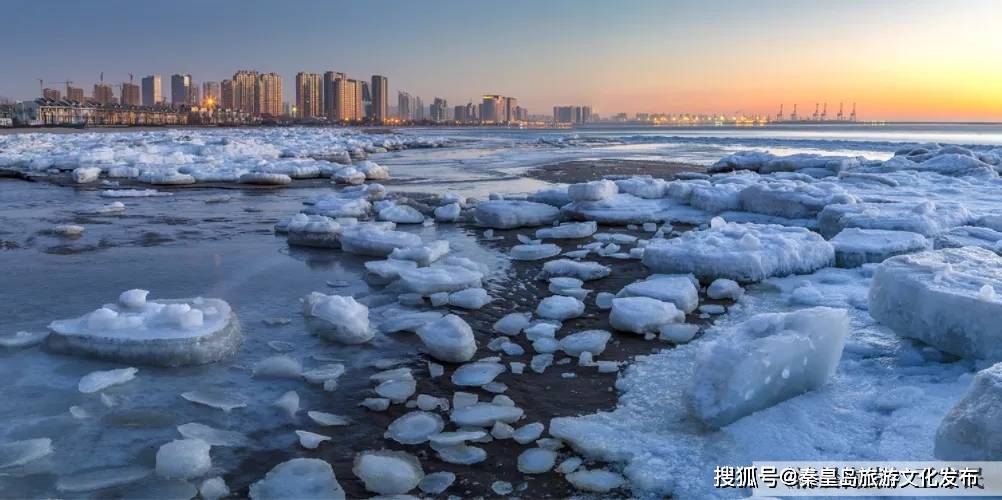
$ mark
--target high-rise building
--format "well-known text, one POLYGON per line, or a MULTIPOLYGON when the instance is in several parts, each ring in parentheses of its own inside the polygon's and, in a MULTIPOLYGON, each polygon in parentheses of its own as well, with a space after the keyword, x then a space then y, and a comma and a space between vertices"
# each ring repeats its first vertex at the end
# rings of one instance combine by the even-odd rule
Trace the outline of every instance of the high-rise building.
POLYGON ((142 104, 145 106, 155 106, 160 105, 163 99, 162 97, 161 76, 159 75, 150 75, 142 79, 142 104))
POLYGON ((262 116, 266 116, 277 117, 282 116, 282 77, 276 73, 260 74, 257 86, 257 113, 262 116))
POLYGON ((42 97, 46 99, 57 100, 61 100, 61 93, 58 89, 45 88, 42 93, 42 97))
POLYGON ((422 121, 426 119, 425 112, 425 106, 421 97, 415 96, 414 98, 413 117, 414 121, 422 121))
POLYGON ((211 81, 207 81, 202 83, 202 104, 211 107, 218 107, 221 103, 221 87, 219 82, 211 81))
POLYGON ((367 118, 371 117, 372 110, 372 100, 369 82, 365 80, 359 80, 362 96, 362 106, 361 115, 363 118, 367 118))
POLYGON ((412 120, 412 104, 413 100, 409 93, 402 91, 398 91, 398 103, 397 110, 398 118, 402 120, 412 120))
POLYGON ((323 80, 320 74, 301 72, 296 75, 296 86, 295 90, 296 98, 296 107, 299 118, 320 118, 324 116, 323 84, 323 80))
POLYGON ((85 100, 84 92, 82 88, 78 87, 67 86, 66 92, 67 94, 67 100, 82 102, 86 101, 85 100))
POLYGON ((120 103, 124 105, 134 106, 138 106, 141 104, 140 91, 140 86, 133 83, 122 83, 121 90, 120 103))
POLYGON ((582 124, 590 121, 591 108, 587 106, 555 106, 553 109, 553 119, 556 124, 582 124))
POLYGON ((480 120, 489 123, 502 123, 505 119, 505 97, 498 95, 483 95, 480 111, 480 120))
POLYGON ((435 97, 430 109, 430 120, 437 122, 442 122, 448 120, 448 105, 446 99, 437 97, 435 97))
POLYGON ((220 84, 220 107, 224 109, 235 109, 234 90, 234 80, 225 79, 220 84))
POLYGON ((351 122, 356 121, 360 121, 363 117, 362 88, 361 82, 357 80, 344 78, 339 78, 334 81, 334 91, 337 102, 337 121, 351 122))
POLYGON ((505 123, 512 123, 518 120, 517 114, 518 104, 517 98, 511 97, 505 97, 505 123))
POLYGON ((389 117, 388 108, 388 80, 385 76, 377 75, 373 75, 371 79, 372 105, 371 117, 375 122, 380 123, 384 122, 389 117))
POLYGON ((339 104, 336 92, 335 83, 337 80, 346 78, 344 73, 332 71, 326 71, 323 76, 323 89, 322 93, 323 107, 323 112, 330 121, 337 121, 339 115, 338 104, 339 104))
POLYGON ((191 104, 191 98, 192 78, 190 74, 174 74, 171 78, 171 103, 174 107, 191 104))
POLYGON ((259 75, 257 71, 250 71, 242 70, 235 73, 232 81, 233 87, 233 105, 232 109, 252 114, 258 114, 258 99, 257 92, 259 75))

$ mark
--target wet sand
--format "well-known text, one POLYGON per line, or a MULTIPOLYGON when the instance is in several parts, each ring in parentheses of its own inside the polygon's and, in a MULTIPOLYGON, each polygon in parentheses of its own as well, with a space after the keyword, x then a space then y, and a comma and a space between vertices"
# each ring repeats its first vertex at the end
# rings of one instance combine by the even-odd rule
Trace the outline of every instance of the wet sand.
POLYGON ((672 179, 681 172, 705 172, 705 167, 697 165, 673 162, 621 159, 603 159, 599 160, 573 160, 535 167, 527 172, 525 176, 550 182, 571 183, 584 182, 602 179, 604 176, 617 175, 631 176, 636 175, 649 175, 657 178, 672 179))
MULTIPOLYGON (((396 403, 385 412, 374 412, 359 408, 316 408, 345 415, 366 424, 337 428, 305 429, 332 435, 334 444, 314 450, 294 450, 253 454, 226 478, 232 490, 246 495, 248 486, 281 461, 301 456, 320 458, 331 463, 339 482, 351 499, 372 496, 351 470, 354 457, 359 452, 382 448, 407 451, 421 460, 425 473, 451 471, 457 475, 457 481, 441 495, 422 497, 443 498, 453 495, 468 497, 499 497, 490 489, 493 481, 508 481, 516 489, 509 495, 525 498, 565 498, 582 494, 554 471, 536 475, 523 474, 517 470, 517 456, 535 444, 521 445, 511 439, 471 444, 487 451, 486 461, 471 465, 458 465, 442 462, 426 443, 418 445, 402 445, 383 437, 382 433, 393 420, 415 409, 396 403)), ((528 366, 535 352, 523 334, 508 338, 525 349, 523 356, 511 356, 488 349, 487 344, 498 335, 492 329, 493 323, 508 313, 533 311, 541 298, 551 295, 545 281, 535 279, 545 260, 529 262, 513 261, 508 275, 484 284, 494 300, 482 309, 473 312, 458 308, 438 308, 440 312, 450 312, 462 316, 473 328, 479 348, 475 359, 498 356, 507 368, 512 360, 527 364, 522 375, 513 374, 509 369, 494 380, 507 386, 506 394, 526 413, 513 427, 540 421, 547 429, 553 417, 582 415, 615 408, 618 398, 615 388, 618 373, 599 373, 595 366, 578 366, 577 359, 554 352, 554 363, 539 375, 528 366)), ((593 300, 600 291, 615 293, 627 284, 646 277, 649 273, 638 260, 622 260, 591 255, 586 260, 596 261, 613 268, 613 273, 605 278, 584 283, 593 292, 585 299, 586 309, 584 316, 564 322, 556 338, 587 329, 605 329, 614 333, 599 359, 623 362, 622 370, 636 356, 671 348, 672 344, 656 339, 648 341, 639 335, 613 331, 608 322, 608 312, 598 309, 593 300)), ((400 365, 411 367, 418 383, 416 393, 451 399, 455 391, 477 393, 481 401, 489 401, 495 394, 476 387, 459 387, 451 383, 451 375, 458 366, 445 363, 445 375, 432 379, 426 369, 429 358, 422 355, 400 365)), ((466 226, 465 230, 476 236, 483 245, 505 253, 518 242, 516 234, 532 234, 534 229, 495 231, 496 240, 485 240, 480 227, 466 226)), ((594 240, 586 238, 574 240, 552 240, 568 252, 594 240)), ((651 235, 621 227, 599 227, 602 232, 627 233, 643 238, 651 235)), ((605 498, 628 498, 627 489, 601 495, 605 498)), ((578 454, 566 447, 560 450, 557 462, 578 454)), ((686 322, 704 325, 709 321, 691 313, 686 322)), ((371 389, 351 396, 359 401, 376 395, 371 389)), ((586 461, 583 467, 596 468, 606 464, 586 461)), ((731 303, 701 297, 701 303, 731 303)), ((366 377, 379 371, 374 368, 357 376, 366 377)), ((455 429, 443 412, 447 430, 455 429)))

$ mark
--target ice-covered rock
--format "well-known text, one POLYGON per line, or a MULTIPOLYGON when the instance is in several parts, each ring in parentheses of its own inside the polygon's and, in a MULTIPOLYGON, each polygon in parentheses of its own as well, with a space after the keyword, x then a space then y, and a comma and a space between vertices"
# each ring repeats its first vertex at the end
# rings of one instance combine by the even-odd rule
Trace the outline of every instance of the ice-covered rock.
POLYGON ((680 322, 684 320, 684 313, 678 310, 674 304, 647 297, 640 297, 613 298, 609 321, 611 326, 616 329, 641 334, 656 332, 665 324, 680 322))
POLYGON ((518 200, 488 200, 477 204, 474 214, 477 224, 484 227, 503 229, 549 225, 559 218, 560 210, 553 206, 534 202, 518 200))
POLYGON ((400 248, 421 245, 421 238, 416 234, 388 229, 384 226, 368 223, 362 223, 351 226, 343 227, 340 239, 341 246, 344 251, 352 254, 383 257, 390 255, 395 249, 400 248))
POLYGON ((170 479, 189 479, 205 475, 211 469, 210 444, 198 439, 180 439, 172 441, 161 446, 156 453, 156 472, 159 476, 170 479))
POLYGON ((425 411, 414 411, 403 415, 392 422, 384 436, 402 444, 412 445, 427 442, 430 436, 440 433, 444 427, 444 422, 439 415, 425 411))
POLYGON ((961 204, 954 202, 940 202, 925 201, 921 202, 904 202, 837 204, 826 206, 818 216, 819 231, 827 238, 832 238, 846 228, 878 229, 915 232, 927 237, 932 237, 953 227, 969 224, 973 218, 970 212, 961 204))
POLYGON ((201 298, 173 300, 141 301, 131 295, 123 294, 122 301, 115 304, 107 304, 93 312, 71 319, 53 321, 49 326, 50 334, 46 339, 47 346, 57 352, 71 354, 84 354, 118 362, 174 366, 209 363, 224 358, 236 351, 242 339, 238 322, 229 305, 221 299, 201 298))
POLYGON ((1002 362, 977 373, 967 391, 950 411, 945 415, 936 433, 934 454, 939 460, 969 461, 997 461, 1002 459, 1002 362))
POLYGON ((646 248, 643 259, 644 265, 656 272, 675 274, 691 273, 701 279, 727 278, 741 282, 751 282, 760 281, 769 277, 812 272, 817 269, 831 266, 834 262, 834 248, 818 234, 802 228, 771 225, 726 223, 722 226, 701 231, 690 231, 677 238, 653 241, 646 248))
POLYGON ((366 451, 356 455, 353 467, 354 474, 362 480, 367 490, 382 495, 403 495, 415 488, 424 477, 424 472, 418 459, 412 455, 401 451, 380 450, 378 451, 366 451))
POLYGON ((357 302, 353 297, 333 295, 327 295, 317 292, 313 292, 305 297, 303 303, 303 311, 308 326, 314 334, 338 342, 350 344, 364 343, 372 339, 375 333, 374 329, 370 328, 368 313, 368 307, 357 302))
POLYGON ((705 423, 717 427, 727 425, 747 415, 822 386, 836 370, 849 327, 849 319, 845 310, 819 307, 788 313, 759 314, 720 333, 704 345, 698 354, 692 379, 686 393, 692 414, 705 423))
POLYGON ((521 261, 532 261, 546 259, 560 254, 562 250, 557 244, 523 244, 513 246, 510 251, 509 255, 512 260, 521 261))
POLYGON ((835 249, 836 265, 840 267, 849 268, 859 267, 867 263, 880 263, 892 256, 916 252, 931 249, 931 243, 921 234, 905 231, 873 229, 846 228, 839 233, 829 241, 835 249))
POLYGON ((580 316, 584 313, 585 306, 583 302, 573 297, 560 295, 552 295, 541 300, 536 309, 536 315, 541 318, 562 321, 580 316))
POLYGON ((78 390, 82 393, 93 393, 101 391, 111 386, 125 383, 134 379, 138 369, 130 367, 129 368, 117 369, 105 371, 96 371, 88 374, 81 378, 78 384, 78 390))
POLYGON ((554 277, 573 277, 585 281, 590 281, 600 279, 608 276, 611 272, 610 268, 596 262, 579 262, 567 259, 559 259, 544 263, 542 270, 538 276, 538 279, 548 279, 554 277))
POLYGON ((267 473, 264 478, 250 485, 249 495, 252 500, 282 500, 292 498, 296 498, 324 500, 345 500, 345 495, 344 491, 337 481, 331 465, 321 459, 307 458, 297 458, 282 463, 276 466, 267 473))
POLYGON ((476 310, 482 308, 492 300, 487 291, 482 288, 470 288, 456 292, 450 293, 448 297, 448 302, 450 306, 459 307, 465 309, 476 310))
POLYGON ((738 300, 744 294, 744 290, 736 281, 724 278, 717 278, 707 288, 707 296, 712 299, 723 299, 738 300))
POLYGON ((612 181, 605 179, 600 180, 568 185, 567 192, 569 198, 573 201, 599 201, 611 197, 619 192, 617 184, 612 181))
POLYGON ((547 228, 543 228, 536 230, 535 237, 539 239, 572 239, 585 238, 595 233, 598 228, 597 223, 593 221, 586 221, 584 222, 570 222, 547 228))
POLYGON ((869 292, 869 310, 872 317, 891 328, 900 335, 918 339, 940 350, 964 357, 997 361, 1002 360, 1002 326, 996 320, 1002 313, 1002 302, 991 293, 983 294, 982 290, 1002 290, 1002 258, 992 252, 976 247, 964 247, 931 251, 894 257, 886 260, 876 268, 869 292))
POLYGON ((428 266, 446 256, 450 250, 450 246, 447 240, 437 240, 424 245, 399 248, 394 249, 390 255, 390 259, 413 261, 419 266, 428 266))
POLYGON ((690 277, 685 276, 653 275, 644 280, 632 283, 623 288, 616 297, 648 297, 673 304, 684 313, 688 313, 696 309, 699 301, 698 290, 690 277))
POLYGON ((481 288, 483 275, 480 271, 457 265, 450 265, 442 263, 436 263, 435 265, 400 271, 400 282, 406 290, 426 297, 439 292, 454 292, 470 288, 481 288))
POLYGON ((471 328, 463 319, 458 316, 450 314, 436 321, 427 324, 416 331, 429 355, 441 361, 456 363, 464 363, 473 358, 477 348, 476 341, 471 328))

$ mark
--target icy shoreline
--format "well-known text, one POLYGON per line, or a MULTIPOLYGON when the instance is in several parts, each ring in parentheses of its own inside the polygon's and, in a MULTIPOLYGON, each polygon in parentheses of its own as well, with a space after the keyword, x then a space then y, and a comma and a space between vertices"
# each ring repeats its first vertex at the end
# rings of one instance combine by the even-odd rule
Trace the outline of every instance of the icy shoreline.
MULTIPOLYGON (((747 465, 761 459, 933 459, 935 449, 951 449, 952 430, 936 431, 977 371, 999 360, 989 347, 997 334, 976 320, 996 311, 1002 232, 997 220, 999 152, 932 146, 903 150, 891 160, 742 153, 722 159, 710 174, 686 174, 675 180, 618 176, 522 196, 493 195, 485 201, 454 194, 417 200, 389 192, 362 173, 357 185, 327 190, 301 207, 274 211, 277 246, 310 259, 325 258, 368 280, 367 291, 331 279, 299 285, 285 301, 305 300, 265 323, 286 332, 309 325, 316 338, 303 350, 304 334, 267 339, 255 325, 254 355, 234 354, 252 379, 227 379, 228 391, 188 388, 181 404, 206 406, 204 411, 267 416, 272 450, 296 441, 289 453, 328 459, 334 469, 303 462, 257 464, 250 480, 234 471, 230 455, 192 441, 228 442, 233 436, 203 429, 155 433, 162 450, 147 470, 130 471, 130 481, 169 481, 172 487, 220 489, 211 467, 222 467, 221 485, 242 489, 263 478, 251 491, 275 491, 284 475, 300 469, 319 488, 392 494, 433 490, 452 481, 443 473, 480 470, 479 462, 505 461, 504 480, 489 486, 493 492, 592 491, 687 498, 712 496, 713 465, 747 465), (627 366, 615 386, 621 391, 616 409, 578 417, 539 413, 541 393, 531 389, 538 379, 559 390, 621 371, 622 343, 634 346, 626 355, 655 350, 627 366), (345 409, 317 405, 328 394, 365 404, 361 419, 378 421, 387 438, 351 444, 357 458, 346 462, 335 431, 345 409), (929 308, 924 322, 904 324, 899 303, 917 310, 939 297, 978 307, 976 319, 957 318, 955 308, 929 308), (524 274, 505 291, 471 246, 495 247, 501 259, 524 274), (408 360, 376 362, 379 372, 361 374, 351 355, 378 355, 398 342, 408 360), (282 379, 279 392, 261 400, 232 385, 282 379), (935 328, 943 324, 974 339, 958 346, 935 328), (379 452, 385 446, 407 454, 379 452), (761 359, 776 367, 756 368, 761 359)), ((101 405, 74 405, 65 416, 86 423, 95 415, 130 410, 129 389, 169 374, 140 368, 139 373, 100 370, 80 385, 99 393, 101 405)), ((46 446, 7 435, 19 460, 59 461, 64 443, 53 435, 55 454, 44 460, 46 446)), ((63 485, 112 484, 100 473, 70 470, 63 485)), ((169 204, 171 196, 131 200, 117 212, 124 222, 139 206, 169 204)), ((952 425, 981 425, 958 410, 952 425)), ((229 416, 217 431, 237 429, 229 416)), ((234 303, 241 316, 255 305, 234 303)))

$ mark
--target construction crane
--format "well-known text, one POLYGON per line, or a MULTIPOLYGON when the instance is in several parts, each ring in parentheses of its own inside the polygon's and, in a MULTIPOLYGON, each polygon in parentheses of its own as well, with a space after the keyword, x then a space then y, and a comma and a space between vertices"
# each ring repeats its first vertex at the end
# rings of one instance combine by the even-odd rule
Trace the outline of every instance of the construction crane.
MULTIPOLYGON (((66 81, 56 82, 48 82, 49 84, 53 84, 57 85, 62 84, 66 86, 66 95, 68 96, 70 87, 74 82, 68 79, 66 81)), ((40 89, 40 96, 44 95, 44 87, 45 83, 43 79, 39 79, 40 89)))
POLYGON ((844 121, 843 104, 844 103, 840 101, 839 106, 839 110, 837 116, 837 121, 844 121))

